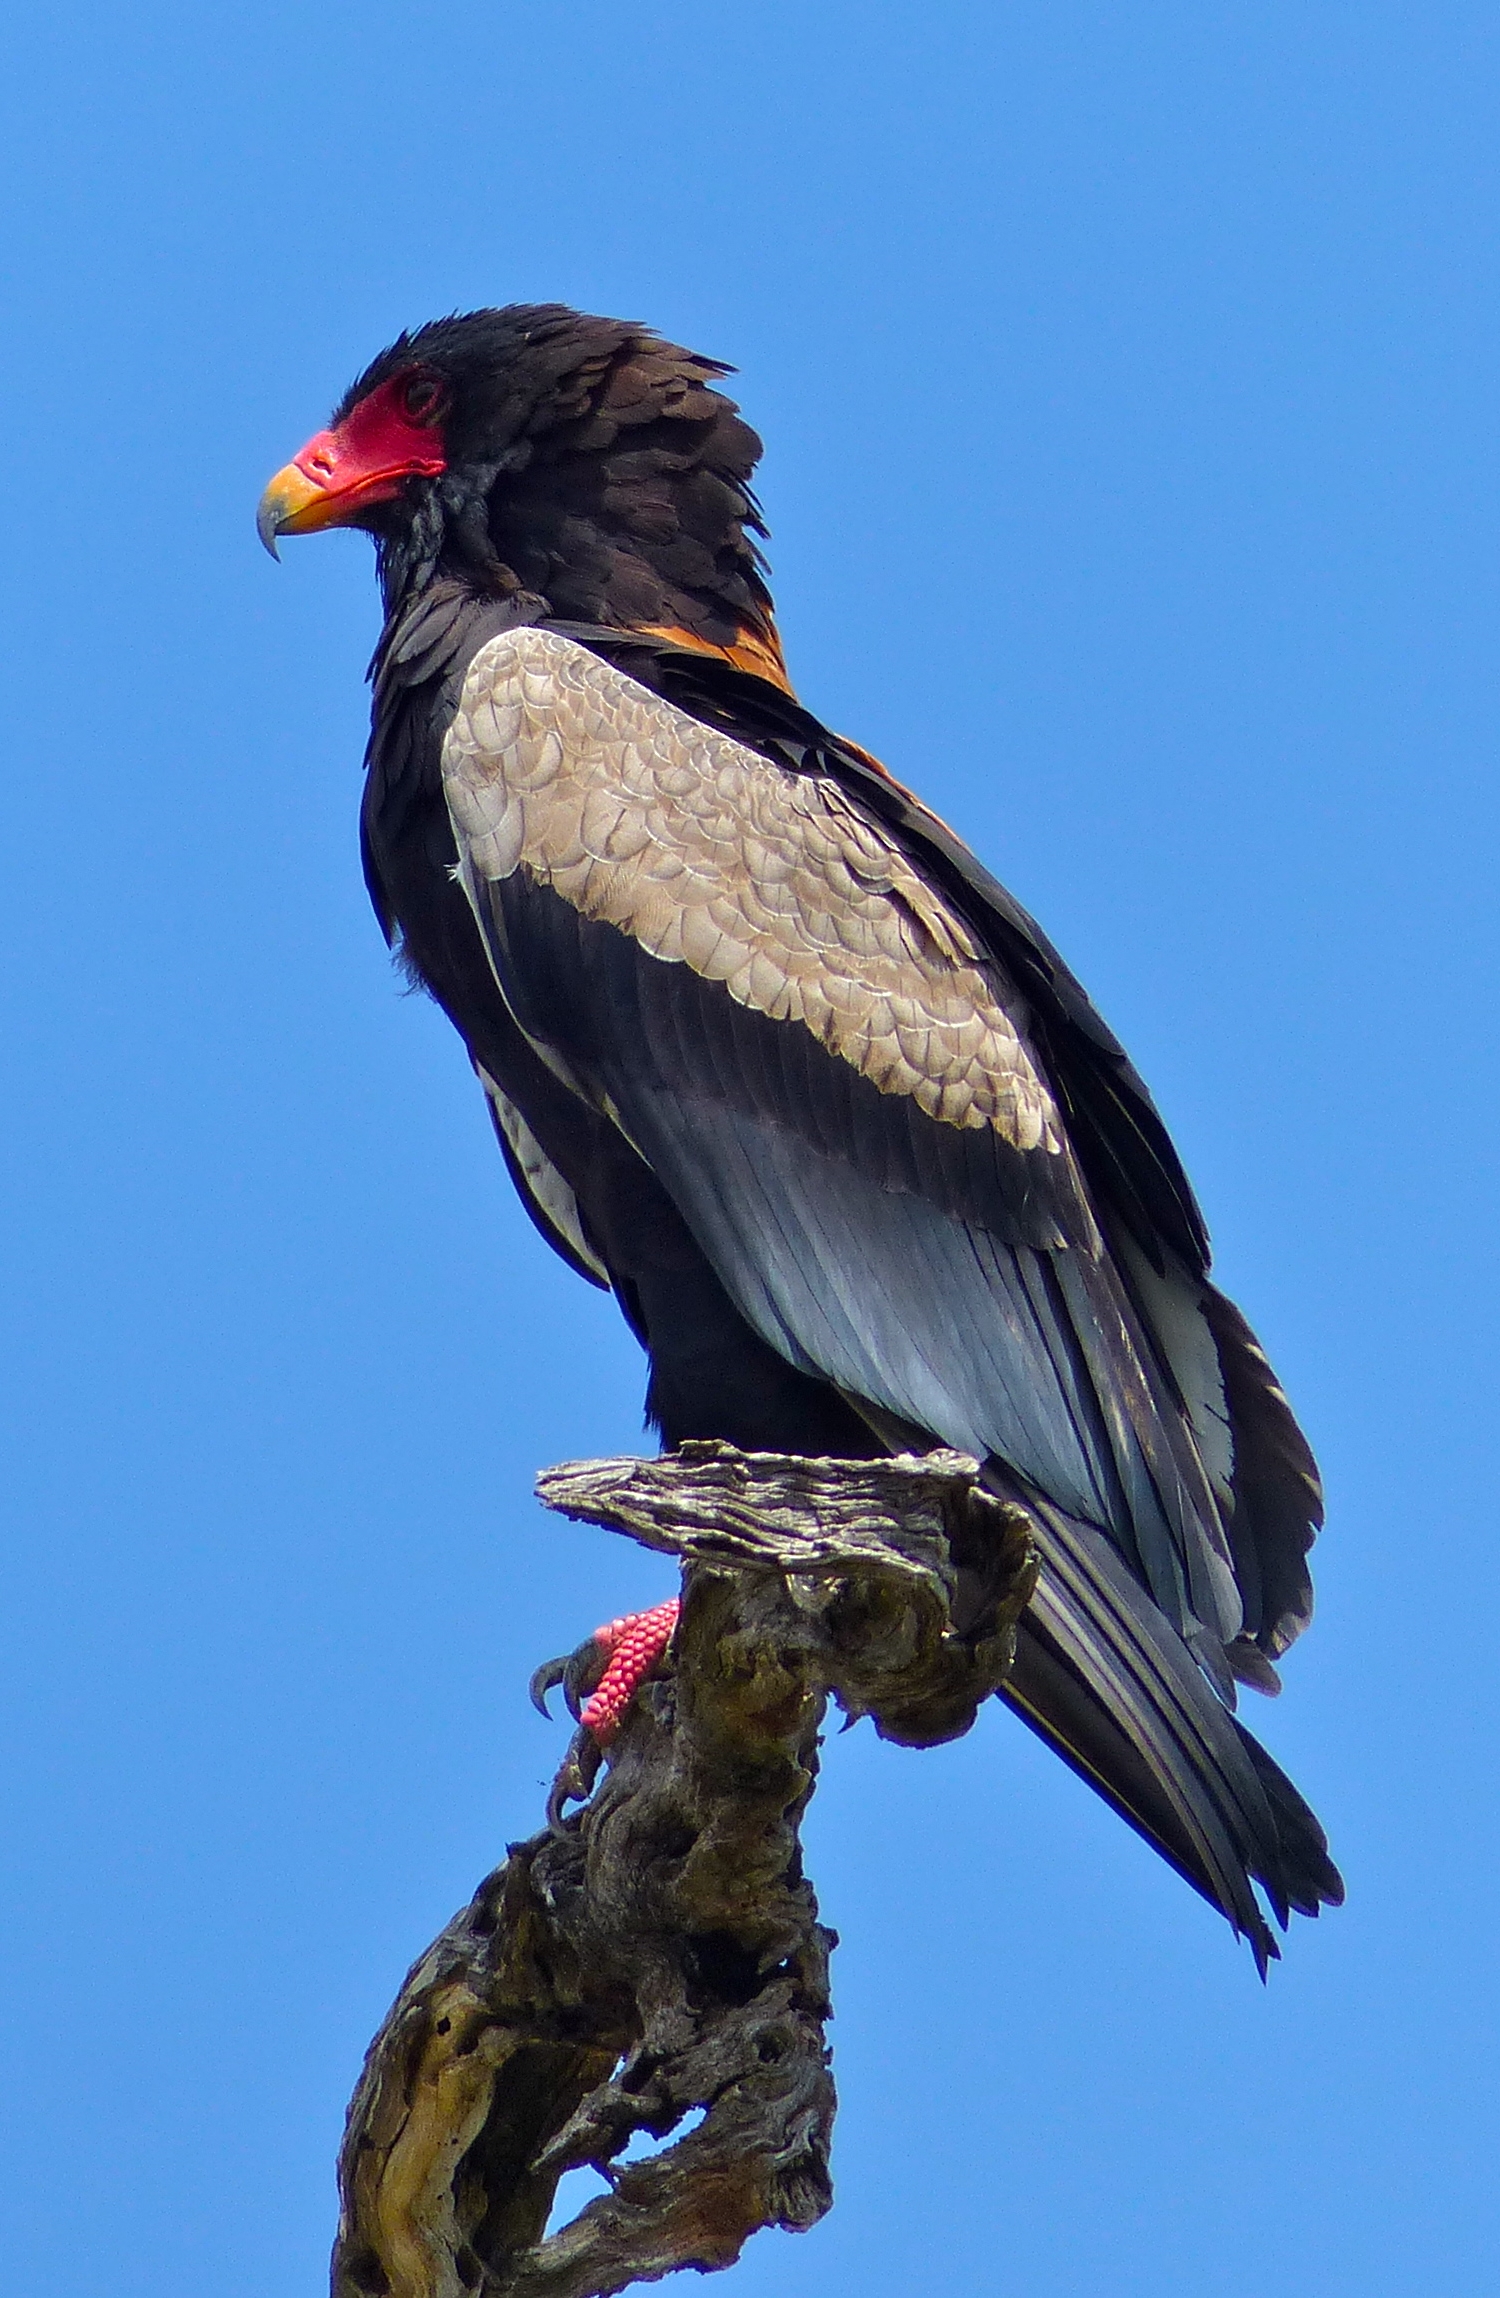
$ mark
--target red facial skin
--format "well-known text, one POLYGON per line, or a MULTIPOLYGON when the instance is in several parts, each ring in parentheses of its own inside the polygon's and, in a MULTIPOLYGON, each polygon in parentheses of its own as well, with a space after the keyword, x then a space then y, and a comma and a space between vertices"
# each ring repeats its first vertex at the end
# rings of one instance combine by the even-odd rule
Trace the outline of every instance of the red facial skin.
POLYGON ((444 403, 439 385, 416 370, 406 370, 367 394, 337 427, 317 433, 271 481, 262 499, 258 524, 263 539, 274 554, 275 537, 285 533, 299 534, 357 522, 365 508, 398 497, 408 477, 437 477, 447 468, 440 419, 444 403), (414 410, 410 402, 425 391, 431 394, 414 410))

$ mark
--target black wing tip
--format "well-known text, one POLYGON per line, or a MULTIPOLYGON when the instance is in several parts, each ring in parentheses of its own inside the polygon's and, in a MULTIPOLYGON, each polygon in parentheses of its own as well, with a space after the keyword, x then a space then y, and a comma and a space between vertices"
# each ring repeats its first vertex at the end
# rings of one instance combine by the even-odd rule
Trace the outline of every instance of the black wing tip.
POLYGON ((1288 1918, 1280 1914, 1281 1903, 1294 1913, 1316 1920, 1322 1908, 1342 1906, 1346 1895, 1344 1879, 1330 1855, 1326 1833, 1305 1799, 1254 1736, 1236 1721, 1234 1726, 1269 1806, 1279 1843, 1280 1856, 1274 1877, 1256 1875, 1277 1904, 1277 1913, 1284 1929, 1288 1918))
POLYGON ((1042 1505, 1033 1508, 1044 1564, 1042 1585, 1023 1624, 1016 1669, 1001 1695, 1248 1941, 1262 1979, 1281 1952, 1271 1921, 1286 1932, 1293 1912, 1311 1915, 1342 1900, 1344 1888, 1317 1818, 1274 1760, 1220 1702, 1190 1655, 1099 1535, 1042 1505))

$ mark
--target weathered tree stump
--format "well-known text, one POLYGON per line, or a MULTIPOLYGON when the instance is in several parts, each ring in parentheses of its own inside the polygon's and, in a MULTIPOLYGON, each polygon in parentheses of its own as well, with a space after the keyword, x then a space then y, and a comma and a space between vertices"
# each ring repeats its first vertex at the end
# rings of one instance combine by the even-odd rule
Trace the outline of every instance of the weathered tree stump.
POLYGON ((341 2219, 333 2257, 333 2298, 597 2298, 684 2266, 726 2267, 758 2227, 809 2228, 831 2203, 828 2156, 835 2099, 824 2038, 831 1945, 800 1862, 799 1821, 813 1790, 826 1698, 906 1745, 960 1737, 1006 1672, 1035 1571, 1025 1514, 982 1490, 975 1461, 951 1452, 873 1462, 794 1459, 701 1442, 658 1461, 622 1459, 569 1464, 538 1479, 544 1504, 684 1558, 683 1602, 672 1673, 644 1687, 609 1750, 607 1775, 582 1815, 517 1845, 411 1971, 370 2053, 350 2110, 340 2163, 341 2219), (591 2163, 612 2185, 558 2233, 542 2238, 559 2176, 591 2163), (661 2140, 696 2109, 700 2124, 646 2160, 617 2161, 637 2131, 661 2140))

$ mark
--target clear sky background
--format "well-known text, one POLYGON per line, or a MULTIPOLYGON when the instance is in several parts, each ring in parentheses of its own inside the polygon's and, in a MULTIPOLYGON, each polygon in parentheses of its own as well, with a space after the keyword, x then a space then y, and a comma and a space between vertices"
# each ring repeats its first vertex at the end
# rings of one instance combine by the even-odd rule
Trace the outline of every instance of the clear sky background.
POLYGON ((324 2287, 336 2144, 362 2051, 410 1961, 538 1811, 564 1739, 525 1703, 529 1668, 615 1611, 667 1593, 664 1564, 536 1510, 530 1478, 547 1461, 640 1447, 641 1360, 612 1309, 549 1256, 512 1200, 460 1048, 433 1007, 398 993, 360 883, 354 829, 376 597, 362 537, 289 544, 279 573, 254 542, 259 489, 396 329, 459 306, 544 298, 634 317, 734 363, 755 425, 789 661, 808 702, 914 782, 1045 921, 1152 1082, 1205 1201, 1225 1281, 1262 1330, 1328 1472, 1318 1620, 1258 1728, 1323 1814, 1350 1885, 1346 1910, 1296 1930, 1269 1986, 1193 1895, 998 1708, 958 1747, 912 1755, 858 1732, 832 1745, 808 1840, 836 1955, 837 2206, 811 2237, 760 2236, 737 2271, 741 2295, 1027 2292, 1029 2298, 1413 2298, 1490 2286, 1497 2234, 1495 870, 1500 501, 1500 19, 1480 4, 804 0, 802 5, 132 5, 32 13, 0 68, 4 213, 3 1362, 5 1564, 0 1586, 0 2280, 9 2298, 301 2298, 324 2287))

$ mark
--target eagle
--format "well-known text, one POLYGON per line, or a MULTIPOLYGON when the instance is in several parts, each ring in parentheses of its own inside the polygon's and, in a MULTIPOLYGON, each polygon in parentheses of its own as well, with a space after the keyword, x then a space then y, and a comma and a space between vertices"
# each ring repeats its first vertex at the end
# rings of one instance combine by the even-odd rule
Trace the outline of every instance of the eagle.
MULTIPOLYGON (((710 1437, 750 1450, 853 1459, 953 1446, 980 1459, 988 1488, 1030 1513, 1040 1567, 1002 1699, 1250 1941, 1262 1974, 1290 1917, 1343 1897, 1320 1823, 1236 1714, 1237 1685, 1276 1691, 1276 1662, 1311 1618, 1308 1552, 1322 1515, 1318 1470, 1281 1387, 1245 1318, 1211 1281, 1208 1236, 1190 1185, 1145 1085, 1046 935, 953 832, 869 752, 823 725, 792 689, 774 615, 752 475, 762 447, 721 385, 730 369, 635 324, 543 304, 474 311, 404 333, 374 360, 261 498, 262 540, 351 525, 373 536, 382 603, 361 823, 364 869, 380 927, 464 1040, 521 1204, 581 1278, 611 1292, 649 1359, 646 1415, 666 1448, 710 1437)), ((671 1634, 671 1606, 598 1632, 616 1674, 584 1712, 602 1737, 671 1634)))

